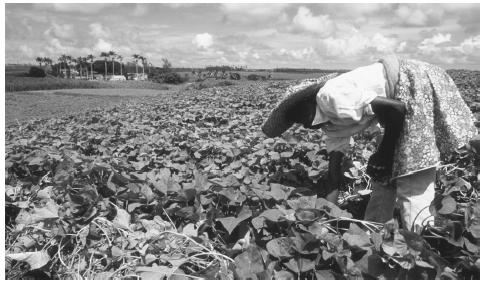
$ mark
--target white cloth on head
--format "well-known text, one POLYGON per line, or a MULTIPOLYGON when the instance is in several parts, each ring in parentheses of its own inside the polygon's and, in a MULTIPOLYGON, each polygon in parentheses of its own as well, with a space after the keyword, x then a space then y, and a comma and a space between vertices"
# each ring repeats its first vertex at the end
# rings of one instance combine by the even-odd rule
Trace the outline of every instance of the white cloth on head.
POLYGON ((367 66, 360 67, 329 80, 325 84, 318 92, 316 98, 317 103, 316 114, 314 119, 311 125, 316 125, 323 124, 321 128, 329 138, 326 142, 328 151, 333 150, 337 150, 345 153, 349 148, 350 137, 354 134, 362 131, 371 125, 378 123, 370 104, 376 97, 381 96, 386 97, 387 83, 383 63, 375 63, 367 66))

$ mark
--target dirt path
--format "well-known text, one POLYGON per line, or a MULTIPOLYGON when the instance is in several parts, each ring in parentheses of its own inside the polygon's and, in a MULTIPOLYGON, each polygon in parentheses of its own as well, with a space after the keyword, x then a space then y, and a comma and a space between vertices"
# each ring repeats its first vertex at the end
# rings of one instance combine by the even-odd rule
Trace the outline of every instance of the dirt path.
POLYGON ((175 90, 132 89, 63 89, 61 90, 27 91, 23 92, 7 92, 5 95, 5 119, 6 125, 14 124, 36 118, 46 118, 74 114, 101 107, 106 107, 113 106, 126 101, 141 101, 146 97, 171 95, 175 90))

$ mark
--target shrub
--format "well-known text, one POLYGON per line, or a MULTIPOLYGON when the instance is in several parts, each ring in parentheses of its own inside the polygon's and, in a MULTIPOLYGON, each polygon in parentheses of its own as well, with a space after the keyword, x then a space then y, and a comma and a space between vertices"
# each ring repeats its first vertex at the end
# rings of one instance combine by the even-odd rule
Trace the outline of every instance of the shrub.
POLYGON ((197 83, 196 83, 192 85, 191 84, 191 88, 198 90, 200 90, 211 87, 213 86, 208 86, 208 84, 201 82, 197 83))
POLYGON ((223 80, 225 81, 221 81, 216 84, 216 86, 222 87, 223 86, 228 86, 235 85, 235 83, 227 80, 223 80))
POLYGON ((12 92, 18 91, 39 90, 67 89, 90 88, 129 88, 148 89, 167 90, 168 86, 157 83, 148 81, 136 81, 132 80, 126 81, 90 81, 74 79, 53 78, 48 76, 44 78, 25 77, 13 76, 5 76, 5 91, 12 92))
POLYGON ((249 74, 247 77, 248 80, 254 80, 252 81, 261 80, 266 80, 266 76, 262 76, 257 74, 249 74))
POLYGON ((194 83, 189 87, 198 90, 215 87, 221 87, 235 85, 236 83, 226 80, 221 81, 207 80, 208 81, 203 81, 194 83))
POLYGON ((163 83, 174 84, 179 84, 184 82, 184 80, 178 73, 172 72, 164 75, 163 83))
POLYGON ((235 80, 239 80, 241 79, 241 75, 238 73, 230 73, 230 79, 235 80))
POLYGON ((29 71, 28 74, 29 77, 46 77, 46 73, 44 69, 40 67, 35 66, 31 66, 29 71))

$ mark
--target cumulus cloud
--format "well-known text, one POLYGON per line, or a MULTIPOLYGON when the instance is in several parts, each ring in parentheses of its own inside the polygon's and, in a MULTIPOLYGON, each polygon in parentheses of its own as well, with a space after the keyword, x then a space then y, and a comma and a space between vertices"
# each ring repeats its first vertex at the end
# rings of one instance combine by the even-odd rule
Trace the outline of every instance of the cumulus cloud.
POLYGON ((248 51, 238 51, 237 53, 240 58, 244 60, 245 59, 248 57, 249 53, 248 51))
POLYGON ((284 49, 284 48, 280 50, 280 55, 283 56, 289 56, 297 60, 307 59, 315 55, 316 55, 316 53, 313 47, 309 47, 309 48, 298 49, 290 50, 284 49))
POLYGON ((424 39, 421 43, 421 45, 436 45, 447 42, 450 42, 451 38, 451 34, 445 34, 439 33, 433 36, 434 37, 424 39))
POLYGON ((136 4, 136 6, 133 12, 133 14, 137 16, 141 16, 146 15, 149 11, 148 5, 144 4, 136 4))
POLYGON ((281 13, 290 5, 288 4, 279 3, 277 4, 251 4, 243 3, 245 4, 237 3, 224 3, 220 5, 222 10, 223 11, 228 14, 240 15, 244 15, 250 17, 272 17, 273 15, 277 17, 281 13))
POLYGON ((50 54, 54 54, 58 55, 63 53, 70 52, 74 49, 66 46, 64 46, 58 38, 51 38, 48 43, 48 44, 45 48, 50 54))
MULTIPOLYGON (((87 4, 83 3, 82 4, 64 3, 54 3, 53 6, 54 10, 61 12, 69 12, 87 14, 91 14, 100 12, 102 10, 111 4, 101 3, 103 4, 97 3, 93 4, 91 3, 87 4)), ((36 4, 39 5, 43 5, 41 4, 36 4)))
POLYGON ((89 24, 90 32, 89 30, 90 35, 96 38, 102 38, 109 37, 111 34, 110 29, 106 27, 105 27, 100 23, 97 22, 89 24))
POLYGON ((402 42, 401 41, 395 51, 398 53, 400 53, 404 52, 407 46, 407 42, 405 41, 402 42))
MULTIPOLYGON (((369 53, 374 53, 378 55, 386 54, 395 52, 399 48, 401 44, 394 38, 385 36, 379 33, 375 33, 373 36, 364 35, 355 29, 351 34, 342 34, 338 37, 330 37, 321 40, 322 47, 327 55, 333 57, 340 57, 347 56, 351 57, 369 53)), ((405 42, 402 46, 404 49, 405 42)))
POLYGON ((459 62, 478 62, 480 55, 480 35, 468 37, 457 44, 451 43, 451 38, 450 34, 442 35, 438 34, 430 38, 424 39, 418 46, 418 53, 429 61, 437 63, 438 62, 446 63, 450 64, 459 62))
POLYGON ((476 36, 470 37, 461 42, 460 45, 455 48, 457 50, 461 52, 462 53, 470 55, 479 54, 480 50, 480 34, 476 36))
POLYGON ((94 47, 94 50, 98 52, 107 52, 111 50, 112 50, 112 44, 102 39, 98 39, 98 40, 94 47))
POLYGON ((284 3, 269 4, 249 3, 223 3, 219 6, 222 13, 224 13, 223 22, 228 23, 232 22, 237 23, 252 25, 255 23, 283 23, 287 21, 288 17, 286 11, 290 4, 284 3))
POLYGON ((176 3, 163 3, 163 7, 164 5, 166 6, 175 9, 187 8, 193 6, 197 4, 195 3, 184 3, 178 2, 176 3))
POLYGON ((423 6, 411 4, 409 5, 405 4, 401 4, 394 12, 394 19, 396 23, 402 26, 422 27, 425 26, 433 26, 439 24, 443 18, 444 14, 444 10, 439 8, 438 5, 432 4, 428 4, 423 6))
POLYGON ((377 52, 384 53, 389 53, 395 51, 395 50, 398 46, 398 42, 395 38, 387 37, 379 33, 375 33, 371 39, 370 44, 369 46, 374 47, 377 52))
POLYGON ((44 32, 45 35, 49 37, 53 34, 56 37, 64 39, 69 39, 74 37, 75 35, 74 28, 72 24, 58 24, 52 21, 51 26, 51 27, 44 32))
POLYGON ((390 7, 391 4, 387 3, 360 3, 356 5, 352 5, 354 4, 352 3, 348 4, 340 4, 342 8, 343 12, 351 13, 353 15, 359 15, 361 14, 372 15, 376 13, 379 13, 380 11, 390 7))
POLYGON ((211 34, 207 33, 202 33, 204 34, 197 34, 192 41, 192 42, 197 48, 206 49, 213 45, 213 37, 211 34))
POLYGON ((368 39, 359 34, 355 34, 350 36, 337 38, 338 37, 329 37, 321 41, 322 46, 325 50, 325 54, 332 57, 349 56, 353 56, 361 54, 367 47, 369 43, 368 39))
POLYGON ((52 38, 50 41, 50 45, 55 49, 59 50, 63 50, 65 49, 64 47, 57 38, 52 38))
POLYGON ((439 44, 450 42, 451 38, 451 34, 444 34, 438 33, 432 37, 424 39, 418 46, 418 48, 422 53, 427 54, 431 54, 436 53, 442 49, 437 45, 441 45, 439 44))
POLYGON ((306 6, 302 6, 298 8, 297 14, 294 17, 292 21, 293 25, 296 30, 305 31, 313 33, 318 34, 323 37, 328 36, 334 31, 334 24, 329 15, 321 15, 315 16, 306 6))
POLYGON ((32 48, 31 48, 26 45, 21 45, 20 48, 21 53, 25 56, 31 58, 34 56, 34 52, 32 48))

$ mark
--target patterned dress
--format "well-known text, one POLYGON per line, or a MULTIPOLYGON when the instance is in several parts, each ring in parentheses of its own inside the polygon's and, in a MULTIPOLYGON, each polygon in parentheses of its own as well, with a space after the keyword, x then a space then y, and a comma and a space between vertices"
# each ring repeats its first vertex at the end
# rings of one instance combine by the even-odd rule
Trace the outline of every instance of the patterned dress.
POLYGON ((451 77, 441 68, 424 62, 413 60, 399 60, 399 80, 392 98, 405 102, 407 109, 404 127, 395 151, 392 177, 404 176, 420 170, 438 165, 440 160, 446 159, 453 151, 465 145, 469 140, 477 135, 477 131, 471 111, 465 103, 451 77))

